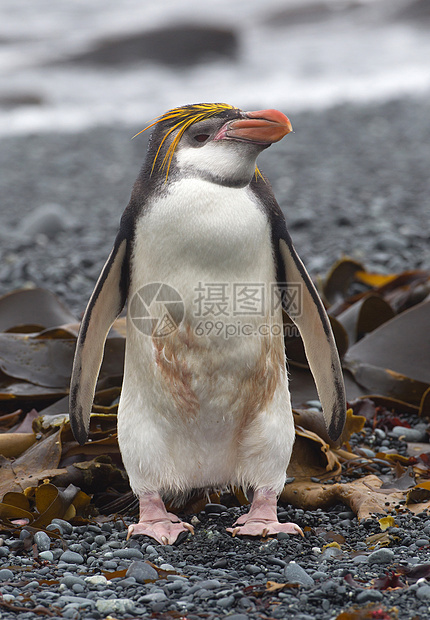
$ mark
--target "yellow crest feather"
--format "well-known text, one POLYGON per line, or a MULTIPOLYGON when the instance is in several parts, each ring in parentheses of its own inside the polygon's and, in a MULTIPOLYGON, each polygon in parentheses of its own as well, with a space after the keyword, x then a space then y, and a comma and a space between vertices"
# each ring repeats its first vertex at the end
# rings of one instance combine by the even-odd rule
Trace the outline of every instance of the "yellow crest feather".
MULTIPOLYGON (((152 174, 161 149, 168 136, 176 130, 178 131, 167 151, 160 165, 160 170, 166 169, 166 181, 167 181, 171 163, 177 146, 185 131, 192 125, 196 123, 207 119, 223 111, 230 110, 239 110, 233 105, 222 103, 202 103, 182 106, 167 111, 152 121, 142 130, 133 136, 134 138, 163 121, 172 121, 174 124, 166 133, 160 143, 152 164, 151 173, 152 174)), ((258 168, 256 167, 255 174, 257 181, 258 177, 264 180, 258 168)))
POLYGON ((173 155, 182 136, 187 129, 192 125, 196 123, 207 119, 225 110, 235 110, 237 108, 228 104, 220 103, 203 103, 199 104, 188 105, 172 109, 159 116, 141 131, 136 134, 133 138, 161 122, 166 121, 170 121, 174 122, 173 126, 168 130, 161 141, 153 161, 151 172, 152 174, 161 149, 165 141, 172 132, 178 130, 177 134, 170 145, 160 165, 160 170, 166 169, 166 180, 167 180, 173 155))

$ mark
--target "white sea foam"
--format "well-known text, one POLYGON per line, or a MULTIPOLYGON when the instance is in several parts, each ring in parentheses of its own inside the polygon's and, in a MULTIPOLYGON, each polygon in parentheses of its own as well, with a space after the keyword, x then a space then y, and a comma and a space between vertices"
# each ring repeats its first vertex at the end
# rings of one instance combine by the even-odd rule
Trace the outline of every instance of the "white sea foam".
MULTIPOLYGON (((263 4, 256 0, 218 0, 212 3, 203 3, 199 0, 166 0, 156 3, 145 0, 66 0, 56 3, 45 0, 2 0, 0 28, 0 98, 18 94, 34 94, 42 99, 42 105, 21 105, 0 108, 0 135, 56 130, 72 131, 106 123, 130 123, 140 129, 148 119, 173 106, 200 101, 225 101, 243 108, 277 107, 288 113, 301 109, 324 107, 343 102, 363 102, 430 92, 430 39, 426 28, 392 19, 396 10, 408 0, 362 0, 372 9, 369 13, 339 10, 332 19, 293 25, 269 22, 269 18, 285 7, 302 4, 306 0, 266 0, 263 4), (116 68, 76 67, 66 64, 52 66, 51 61, 64 58, 86 49, 104 37, 138 32, 167 24, 190 22, 201 24, 228 26, 237 31, 241 43, 237 61, 218 61, 181 69, 141 62, 116 68)), ((330 0, 334 7, 342 8, 342 0, 330 0)))

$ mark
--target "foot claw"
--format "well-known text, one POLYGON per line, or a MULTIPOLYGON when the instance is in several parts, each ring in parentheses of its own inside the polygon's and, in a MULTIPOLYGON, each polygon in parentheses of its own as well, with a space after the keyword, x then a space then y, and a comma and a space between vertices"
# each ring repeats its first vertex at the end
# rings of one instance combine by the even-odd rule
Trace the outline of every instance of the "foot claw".
POLYGON ((182 522, 182 524, 193 536, 194 534, 194 527, 190 524, 186 522, 182 522))
POLYGON ((262 533, 262 537, 265 538, 267 537, 269 532, 268 528, 264 528, 262 533))
POLYGON ((165 535, 161 536, 161 541, 163 545, 167 545, 168 543, 168 539, 165 535))

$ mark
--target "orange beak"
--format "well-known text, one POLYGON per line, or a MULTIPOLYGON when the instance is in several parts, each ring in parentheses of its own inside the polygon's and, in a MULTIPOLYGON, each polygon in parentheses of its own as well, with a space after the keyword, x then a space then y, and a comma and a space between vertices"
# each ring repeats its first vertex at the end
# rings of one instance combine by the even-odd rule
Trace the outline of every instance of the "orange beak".
POLYGON ((225 138, 230 138, 264 144, 270 144, 278 141, 293 130, 290 121, 282 112, 272 109, 244 113, 246 118, 227 122, 213 139, 218 140, 225 138))

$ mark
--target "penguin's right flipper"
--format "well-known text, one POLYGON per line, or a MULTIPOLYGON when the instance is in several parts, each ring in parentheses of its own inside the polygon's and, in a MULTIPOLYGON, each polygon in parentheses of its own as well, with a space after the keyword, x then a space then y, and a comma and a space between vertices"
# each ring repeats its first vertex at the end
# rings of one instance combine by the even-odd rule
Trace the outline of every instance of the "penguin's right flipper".
POLYGON ((91 297, 83 317, 77 341, 70 388, 70 422, 73 433, 79 444, 83 445, 88 437, 90 417, 96 385, 103 356, 106 337, 113 323, 121 311, 126 301, 128 285, 128 266, 127 239, 120 233, 117 238, 113 249, 105 264, 91 297))

